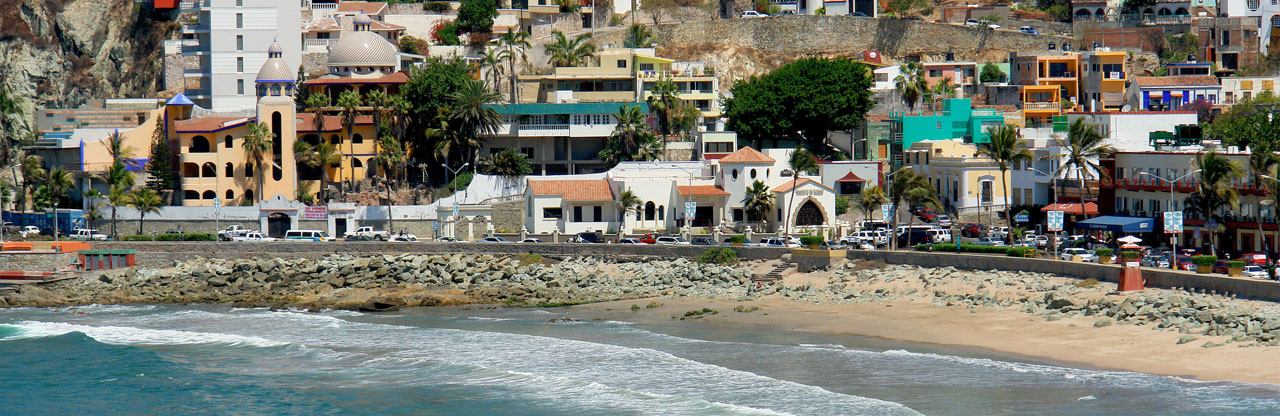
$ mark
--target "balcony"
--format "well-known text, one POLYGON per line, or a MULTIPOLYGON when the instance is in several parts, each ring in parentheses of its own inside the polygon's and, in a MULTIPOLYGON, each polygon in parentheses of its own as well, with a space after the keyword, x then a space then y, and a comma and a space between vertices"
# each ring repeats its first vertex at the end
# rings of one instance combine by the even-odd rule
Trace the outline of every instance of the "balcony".
POLYGON ((570 135, 570 129, 569 124, 520 124, 516 129, 516 134, 520 136, 533 137, 566 136, 570 135))
POLYGON ((1076 78, 1076 72, 1072 71, 1049 71, 1047 78, 1076 78))
POLYGON ((305 39, 304 46, 306 52, 327 52, 331 46, 335 43, 337 39, 305 39))
POLYGON ((652 70, 638 71, 640 76, 647 81, 669 78, 680 77, 714 77, 716 74, 714 68, 703 68, 701 69, 693 69, 677 71, 667 70, 652 70))
POLYGON ((1033 111, 1042 112, 1047 111, 1056 112, 1061 109, 1061 104, 1053 102, 1025 102, 1023 105, 1023 111, 1033 111))
POLYGON ((203 163, 214 163, 215 167, 220 162, 218 153, 214 152, 202 152, 198 153, 182 153, 179 160, 183 163, 192 163, 198 165, 203 165, 203 163))

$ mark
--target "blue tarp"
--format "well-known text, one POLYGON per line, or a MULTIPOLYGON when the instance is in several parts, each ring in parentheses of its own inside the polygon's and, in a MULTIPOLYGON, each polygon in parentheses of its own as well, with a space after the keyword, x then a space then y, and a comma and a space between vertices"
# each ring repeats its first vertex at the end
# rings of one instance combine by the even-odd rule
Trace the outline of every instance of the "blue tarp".
POLYGON ((1139 217, 1105 216, 1102 216, 1080 221, 1075 224, 1076 230, 1107 231, 1128 233, 1151 232, 1155 231, 1154 226, 1155 222, 1153 218, 1139 217))

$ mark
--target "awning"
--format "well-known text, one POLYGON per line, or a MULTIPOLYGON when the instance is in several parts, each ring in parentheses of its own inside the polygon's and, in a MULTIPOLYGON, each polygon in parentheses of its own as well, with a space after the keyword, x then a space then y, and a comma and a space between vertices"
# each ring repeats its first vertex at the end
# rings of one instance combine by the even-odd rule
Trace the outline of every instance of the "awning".
POLYGON ((852 172, 848 172, 845 176, 841 178, 836 180, 837 183, 856 183, 865 182, 867 181, 856 175, 852 172))
POLYGON ((1154 218, 1136 217, 1106 216, 1101 216, 1086 220, 1080 221, 1074 225, 1077 230, 1107 231, 1128 233, 1145 232, 1154 232, 1154 218))
POLYGON ((1046 206, 1041 209, 1042 212, 1059 211, 1064 211, 1065 214, 1080 215, 1096 215, 1099 213, 1096 203, 1089 202, 1084 204, 1082 209, 1081 204, 1075 203, 1057 203, 1046 206))

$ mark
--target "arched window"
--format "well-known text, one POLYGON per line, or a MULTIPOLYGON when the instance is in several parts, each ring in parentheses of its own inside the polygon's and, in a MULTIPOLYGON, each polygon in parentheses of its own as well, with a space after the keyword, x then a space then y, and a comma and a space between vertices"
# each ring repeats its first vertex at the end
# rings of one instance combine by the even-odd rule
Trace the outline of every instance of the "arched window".
POLYGON ((335 134, 330 137, 330 144, 335 145, 341 144, 341 140, 339 136, 335 134))
POLYGON ((225 163, 224 170, 224 176, 228 178, 234 177, 234 166, 232 163, 228 162, 229 163, 225 163))
POLYGON ((234 194, 233 190, 229 190, 231 189, 225 191, 225 197, 224 199, 229 202, 230 201, 234 199, 234 194))
POLYGON ((195 200, 196 200, 200 198, 200 194, 196 191, 192 190, 185 190, 183 196, 184 194, 184 199, 195 200))
POLYGON ((276 96, 280 95, 281 90, 279 85, 272 85, 270 88, 271 92, 271 95, 276 96))
POLYGON ((211 151, 210 146, 208 139, 203 136, 194 136, 190 146, 187 152, 194 153, 205 153, 211 151))
POLYGON ((363 163, 357 158, 352 158, 352 160, 351 164, 353 169, 356 168, 361 168, 363 167, 363 163))
POLYGON ((658 220, 665 220, 665 206, 660 205, 657 212, 658 216, 658 220))
POLYGON ((765 179, 768 179, 770 177, 771 169, 766 169, 766 172, 765 179))
POLYGON ((644 216, 646 221, 655 220, 655 214, 656 206, 651 200, 645 204, 644 209, 644 216))
POLYGON ((225 148, 229 149, 233 147, 233 139, 231 135, 226 135, 224 139, 224 148, 225 148))
POLYGON ((207 162, 202 165, 201 172, 201 177, 216 177, 216 169, 215 165, 211 162, 207 162))
POLYGON ((637 221, 641 221, 642 219, 642 212, 639 210, 637 210, 635 216, 635 220, 637 221))
POLYGON ((254 166, 251 164, 246 164, 245 167, 245 176, 246 178, 250 178, 254 177, 254 166))
POLYGON ((319 145, 321 141, 320 135, 312 134, 308 134, 303 136, 303 141, 313 146, 319 145))
POLYGON ((352 143, 355 144, 362 144, 364 139, 363 139, 362 135, 358 134, 354 134, 352 137, 352 143))
POLYGON ((276 166, 275 165, 272 169, 272 177, 274 181, 280 181, 282 178, 282 171, 280 167, 276 166))
POLYGON ((200 168, 198 164, 188 162, 183 164, 183 169, 182 173, 184 178, 196 178, 200 177, 200 168))
POLYGON ((254 197, 254 191, 252 190, 246 190, 244 194, 245 200, 248 201, 252 202, 256 202, 255 198, 254 197))
POLYGON ((215 192, 211 190, 206 190, 208 191, 204 191, 202 195, 202 199, 211 200, 215 198, 216 197, 216 193, 215 192))
POLYGON ((283 138, 282 134, 282 117, 281 113, 277 111, 272 113, 271 119, 272 123, 271 126, 274 137, 272 138, 273 148, 273 154, 277 156, 281 155, 283 150, 282 143, 283 138))
POLYGON ((736 181, 738 178, 738 172, 736 168, 731 171, 731 173, 732 179, 736 181))

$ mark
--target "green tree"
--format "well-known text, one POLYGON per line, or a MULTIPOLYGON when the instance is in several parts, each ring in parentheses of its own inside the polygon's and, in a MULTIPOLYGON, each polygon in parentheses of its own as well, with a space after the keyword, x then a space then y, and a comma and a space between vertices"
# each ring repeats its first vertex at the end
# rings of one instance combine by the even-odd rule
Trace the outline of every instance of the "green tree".
POLYGON ((21 167, 23 182, 21 194, 22 204, 25 205, 25 195, 29 192, 34 193, 35 188, 40 178, 45 175, 45 171, 42 167, 42 159, 35 155, 28 154, 21 160, 21 167))
POLYGON ((729 119, 727 129, 738 132, 739 137, 748 138, 762 148, 765 139, 800 139, 808 143, 810 148, 827 148, 826 136, 829 131, 847 131, 858 127, 873 104, 870 97, 871 73, 867 66, 849 59, 804 58, 793 62, 760 77, 755 77, 736 83, 732 89, 733 97, 725 101, 726 115, 729 119))
POLYGON ((584 66, 589 62, 596 52, 596 45, 590 41, 590 33, 585 33, 569 40, 562 32, 556 31, 553 35, 554 41, 544 46, 544 51, 548 57, 550 65, 554 67, 571 67, 584 66))
POLYGON ((304 111, 314 114, 311 128, 315 131, 317 135, 322 136, 323 128, 323 109, 329 105, 329 101, 327 96, 323 94, 314 94, 307 97, 303 102, 304 111))
POLYGON ((1213 151, 1196 154, 1195 167, 1200 170, 1197 188, 1186 200, 1184 205, 1189 212, 1206 221, 1205 228, 1210 235, 1212 250, 1211 254, 1216 255, 1217 235, 1222 228, 1225 221, 1223 211, 1236 211, 1239 206, 1239 195, 1234 186, 1234 182, 1243 177, 1244 173, 1239 163, 1219 155, 1213 151))
POLYGON ((243 137, 242 147, 246 158, 246 163, 254 166, 257 179, 257 192, 255 196, 258 200, 246 201, 252 203, 266 199, 263 193, 263 178, 267 174, 262 164, 270 156, 275 135, 265 123, 256 122, 248 125, 249 133, 243 137))
POLYGON ((146 182, 146 186, 161 195, 172 195, 178 187, 179 182, 176 161, 160 120, 157 120, 157 125, 152 137, 150 148, 150 158, 147 162, 146 167, 149 177, 146 182))
MULTIPOLYGON (((108 151, 112 158, 112 163, 109 167, 104 177, 100 178, 108 187, 108 202, 111 206, 111 232, 112 238, 116 238, 117 214, 118 205, 123 205, 127 200, 119 198, 116 194, 126 193, 135 186, 136 176, 128 167, 125 161, 131 157, 132 150, 124 145, 119 135, 115 134, 108 138, 108 151)), ((176 189, 176 177, 175 184, 171 189, 176 189)), ((157 139, 153 135, 153 142, 157 139)), ((170 161, 171 165, 176 162, 170 161)))
POLYGON ((992 83, 1001 82, 1005 76, 1004 72, 994 63, 986 63, 982 68, 980 74, 980 82, 985 83, 992 83))
POLYGON ((639 197, 634 194, 631 190, 626 190, 620 194, 618 200, 616 201, 621 218, 618 218, 620 222, 625 221, 626 216, 639 210, 641 205, 641 201, 639 197))
MULTIPOLYGON (((1014 219, 1011 213, 1010 193, 1008 185, 1008 171, 1012 165, 1023 162, 1029 162, 1035 158, 1032 152, 1028 149, 1024 140, 1020 138, 1020 133, 1017 127, 1007 124, 991 127, 988 131, 990 142, 979 145, 975 157, 982 156, 989 158, 997 163, 1001 172, 1002 192, 1005 199, 1004 210, 1010 231, 1015 228, 1014 219)), ((1006 235, 1007 242, 1012 244, 1012 233, 1006 235)))
POLYGON ((59 235, 59 225, 57 219, 58 200, 69 191, 74 188, 74 181, 71 174, 60 166, 49 171, 43 179, 45 189, 49 192, 52 202, 50 205, 53 215, 53 232, 56 242, 59 235))
POLYGON ((1095 126, 1080 118, 1071 122, 1068 127, 1068 135, 1066 139, 1054 139, 1061 151, 1049 157, 1063 161, 1053 176, 1066 178, 1068 174, 1074 173, 1078 181, 1082 204, 1092 197, 1086 185, 1087 180, 1096 175, 1100 177, 1104 170, 1097 162, 1102 156, 1114 152, 1114 148, 1105 143, 1105 139, 1099 132, 1095 126))
POLYGON ((926 71, 921 63, 915 62, 911 62, 900 65, 899 70, 900 73, 894 78, 894 87, 898 91, 904 102, 908 107, 909 111, 913 111, 916 104, 921 98, 929 92, 926 71))
POLYGON ((598 157, 607 166, 613 166, 620 162, 636 160, 654 160, 658 159, 657 139, 650 130, 646 120, 647 116, 638 105, 623 104, 614 116, 617 121, 614 132, 606 139, 605 148, 599 152, 598 157))
MULTIPOLYGON (((911 202, 907 195, 913 190, 929 186, 927 179, 925 177, 914 172, 913 168, 902 168, 893 173, 888 186, 888 198, 891 202, 893 209, 891 214, 891 218, 885 218, 890 224, 892 229, 896 230, 898 222, 898 215, 899 209, 904 201, 911 202)), ((891 235, 890 247, 896 248, 897 242, 896 236, 891 235)))
POLYGON ((129 201, 129 197, 128 188, 119 184, 111 184, 108 189, 108 194, 106 195, 107 203, 111 208, 111 238, 118 240, 117 227, 118 218, 117 213, 118 207, 127 205, 129 201))
POLYGON ((398 173, 405 162, 405 154, 398 141, 394 138, 390 136, 384 136, 379 140, 378 152, 374 159, 375 164, 381 167, 383 171, 383 175, 387 180, 385 185, 387 197, 386 200, 386 206, 388 218, 388 225, 387 230, 389 234, 393 232, 394 223, 392 212, 393 199, 391 193, 394 179, 398 177, 398 173))
POLYGON ((397 45, 400 51, 400 52, 418 55, 424 55, 428 47, 425 41, 410 35, 405 35, 400 38, 397 45))
MULTIPOLYGON (((337 105, 340 109, 340 115, 343 127, 347 132, 347 141, 349 144, 349 155, 355 155, 353 135, 353 128, 356 118, 359 113, 359 107, 363 105, 362 99, 357 90, 346 90, 338 96, 337 105)), ((339 182, 341 188, 346 189, 346 186, 348 178, 345 174, 346 161, 340 162, 340 175, 339 182)))
MULTIPOLYGON (((1257 140, 1249 149, 1250 153, 1248 164, 1248 173, 1253 184, 1258 188, 1267 190, 1266 195, 1259 197, 1260 208, 1263 203, 1269 203, 1274 206, 1276 201, 1275 196, 1278 190, 1273 180, 1266 177, 1275 178, 1277 165, 1280 165, 1280 156, 1276 152, 1276 143, 1272 141, 1257 140)), ((1259 236, 1265 235, 1262 228, 1262 221, 1254 221, 1257 223, 1259 236)))
POLYGON ((314 202, 308 189, 302 185, 302 174, 306 167, 318 166, 317 157, 315 147, 303 140, 295 140, 294 145, 292 150, 296 166, 295 169, 295 199, 309 205, 314 202))
POLYGON ((877 209, 888 201, 883 191, 880 187, 866 186, 860 194, 859 204, 864 212, 864 219, 869 220, 873 219, 873 211, 877 209))
POLYGON ((477 152, 483 145, 487 136, 494 134, 502 122, 502 118, 490 104, 496 103, 500 98, 498 94, 488 91, 482 81, 472 81, 465 84, 456 92, 452 96, 451 112, 449 118, 450 125, 456 128, 456 134, 466 146, 462 150, 467 156, 467 161, 472 163, 474 171, 477 152))
POLYGON ((502 50, 500 58, 507 60, 508 64, 508 68, 507 73, 509 78, 510 88, 510 103, 518 103, 518 91, 516 62, 519 61, 527 67, 528 66, 527 55, 527 51, 532 47, 529 41, 530 37, 529 32, 515 31, 509 28, 507 32, 499 36, 499 46, 502 50))
POLYGON ((936 102, 938 101, 954 95, 956 89, 956 85, 951 83, 951 78, 941 78, 931 87, 928 93, 931 102, 936 102))
POLYGON ((628 48, 647 48, 655 46, 658 43, 652 32, 645 25, 633 24, 628 29, 627 38, 623 45, 628 48))
POLYGON ((786 222, 784 226, 784 236, 789 236, 791 224, 795 222, 793 210, 794 199, 799 176, 803 173, 807 173, 811 174, 818 171, 818 164, 812 153, 805 149, 801 148, 797 148, 789 155, 788 164, 792 171, 792 186, 791 195, 788 202, 786 222))
POLYGON ((153 191, 147 188, 140 188, 132 192, 129 198, 128 205, 136 209, 139 214, 138 235, 142 234, 146 214, 153 213, 158 213, 162 203, 159 196, 153 191))
MULTIPOLYGON (((102 193, 94 189, 90 189, 84 193, 84 197, 88 200, 89 209, 85 210, 83 217, 90 229, 96 229, 98 222, 104 218, 99 210, 101 203, 97 201, 105 196, 102 193)), ((0 186, 0 193, 7 192, 7 190, 0 186)), ((0 202, 0 206, 4 205, 0 202)))
POLYGON ((769 187, 759 180, 755 180, 750 187, 745 190, 742 202, 748 221, 766 221, 768 213, 774 209, 775 203, 775 196, 769 187))
POLYGON ((482 162, 485 167, 486 174, 500 176, 509 181, 517 181, 524 176, 532 174, 532 167, 526 155, 513 149, 509 148, 495 154, 491 155, 482 162))
POLYGON ((405 138, 412 158, 423 161, 431 170, 430 178, 444 179, 444 163, 436 151, 440 142, 446 140, 452 130, 445 124, 443 134, 432 134, 448 121, 449 107, 452 103, 451 96, 465 84, 471 81, 471 67, 463 60, 446 60, 436 57, 428 57, 425 63, 410 70, 409 80, 401 89, 401 94, 407 103, 406 130, 401 137, 405 138))
POLYGON ((333 145, 322 140, 319 144, 310 147, 313 154, 312 165, 320 168, 321 177, 319 189, 317 193, 317 199, 326 203, 329 199, 329 187, 330 179, 329 170, 341 163, 341 155, 333 145))
POLYGON ((659 131, 664 139, 668 138, 671 134, 673 130, 672 119, 673 115, 681 101, 679 97, 680 90, 676 83, 668 77, 664 77, 653 84, 647 101, 652 112, 657 114, 659 131))
POLYGON ((372 107, 373 122, 375 129, 375 137, 381 137, 381 135, 386 134, 384 127, 385 120, 384 113, 389 97, 384 91, 376 89, 366 93, 362 103, 372 107))
POLYGON ((456 20, 457 30, 463 33, 491 33, 494 20, 499 14, 497 10, 497 4, 495 0, 462 0, 461 5, 458 11, 458 16, 456 20))
POLYGON ((481 79, 493 88, 494 94, 500 94, 499 87, 499 80, 502 76, 503 67, 502 66, 502 50, 498 48, 487 48, 480 55, 477 63, 481 72, 481 79))

